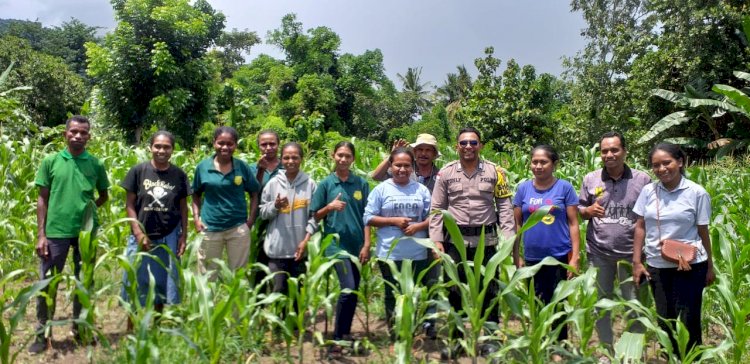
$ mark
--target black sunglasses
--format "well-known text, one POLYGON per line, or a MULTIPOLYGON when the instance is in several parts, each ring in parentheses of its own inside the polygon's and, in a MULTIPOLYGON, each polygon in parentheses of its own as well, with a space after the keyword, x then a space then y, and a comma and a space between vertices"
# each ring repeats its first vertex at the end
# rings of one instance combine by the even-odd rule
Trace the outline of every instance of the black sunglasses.
POLYGON ((459 141, 459 144, 464 147, 468 145, 475 146, 476 146, 480 143, 479 142, 478 140, 461 140, 463 141, 459 141))

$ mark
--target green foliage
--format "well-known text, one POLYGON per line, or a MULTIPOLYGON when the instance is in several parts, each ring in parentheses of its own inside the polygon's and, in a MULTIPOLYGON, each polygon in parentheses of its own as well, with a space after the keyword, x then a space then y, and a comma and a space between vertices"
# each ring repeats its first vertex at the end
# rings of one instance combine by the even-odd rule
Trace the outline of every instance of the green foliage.
POLYGON ((522 68, 513 60, 508 61, 506 70, 501 75, 497 74, 501 61, 493 56, 495 50, 490 46, 485 51, 485 57, 476 59, 475 64, 480 73, 472 87, 468 97, 462 104, 456 115, 457 120, 465 124, 477 126, 483 133, 485 144, 493 143, 496 150, 503 151, 528 151, 533 146, 541 143, 552 144, 555 131, 550 115, 554 110, 556 96, 553 89, 554 77, 546 74, 537 77, 533 66, 527 65, 522 68))
POLYGON ((86 44, 88 60, 88 73, 95 81, 100 92, 101 119, 130 131, 131 142, 139 142, 143 129, 153 125, 173 131, 180 140, 190 146, 194 142, 195 130, 206 121, 211 120, 214 101, 212 85, 219 66, 205 54, 222 34, 225 19, 222 13, 214 11, 207 2, 200 0, 191 5, 187 0, 164 1, 160 0, 117 0, 112 2, 119 22, 114 32, 107 35, 101 45, 90 42, 86 44))
POLYGON ((32 88, 29 92, 17 93, 14 97, 22 106, 37 126, 53 126, 64 122, 69 114, 77 114, 83 104, 86 92, 83 79, 68 68, 62 59, 33 50, 27 41, 13 36, 2 36, 0 40, 0 68, 4 69, 14 61, 15 65, 7 76, 4 87, 8 89, 21 86, 28 86, 32 88))

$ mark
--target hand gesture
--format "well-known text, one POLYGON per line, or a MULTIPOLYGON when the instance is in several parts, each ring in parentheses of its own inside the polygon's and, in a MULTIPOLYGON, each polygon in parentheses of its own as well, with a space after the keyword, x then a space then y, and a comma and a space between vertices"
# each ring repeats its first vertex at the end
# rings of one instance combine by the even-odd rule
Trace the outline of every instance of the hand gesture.
POLYGON ((341 194, 340 192, 333 201, 331 201, 328 205, 330 209, 338 211, 343 211, 346 206, 346 202, 340 200, 341 194))
POLYGON ((197 215, 194 219, 194 225, 197 232, 202 232, 205 230, 205 226, 202 223, 199 216, 198 218, 197 215))
POLYGON ((181 257, 184 253, 186 248, 186 242, 187 232, 183 231, 178 240, 178 249, 176 253, 177 257, 181 257))
POLYGON ((435 242, 436 249, 433 250, 432 253, 435 260, 439 260, 441 258, 440 253, 445 253, 445 251, 444 246, 442 242, 435 242))
POLYGON ((370 251, 370 246, 366 245, 364 245, 359 254, 359 259, 361 264, 362 264, 366 263, 369 259, 370 251))
POLYGON ((592 217, 603 218, 605 215, 605 211, 604 207, 600 205, 600 199, 596 199, 593 204, 587 207, 586 210, 589 217, 594 218, 592 217))
POLYGON ((141 234, 135 236, 138 243, 140 247, 141 251, 147 252, 151 250, 151 244, 150 240, 146 234, 140 233, 141 234))
POLYGON ((284 196, 285 197, 281 197, 278 193, 277 196, 275 200, 275 206, 277 210, 279 210, 285 208, 289 205, 289 202, 288 197, 284 196))
POLYGON ((391 151, 395 151, 397 149, 402 147, 406 147, 408 144, 408 142, 406 140, 402 139, 398 139, 393 142, 391 151))
POLYGON ((38 242, 36 246, 36 252, 37 254, 41 259, 46 261, 49 257, 48 241, 47 240, 46 236, 42 236, 38 238, 38 242))
POLYGON ((567 278, 570 279, 574 278, 578 273, 579 269, 579 258, 577 257, 572 257, 568 263, 573 269, 572 271, 568 270, 567 274, 567 278))
POLYGON ((391 224, 399 228, 403 231, 408 227, 411 221, 411 218, 405 217, 392 217, 391 220, 391 224))

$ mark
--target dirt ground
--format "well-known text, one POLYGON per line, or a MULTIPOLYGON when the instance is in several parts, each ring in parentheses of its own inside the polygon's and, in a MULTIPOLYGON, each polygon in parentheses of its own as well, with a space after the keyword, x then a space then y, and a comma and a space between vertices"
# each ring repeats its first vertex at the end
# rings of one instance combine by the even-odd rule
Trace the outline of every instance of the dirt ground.
MULTIPOLYGON (((88 362, 112 362, 113 354, 124 341, 126 326, 126 315, 118 305, 114 295, 109 300, 98 304, 100 315, 97 320, 98 328, 110 343, 110 348, 100 346, 84 347, 78 346, 73 340, 69 325, 53 327, 52 349, 42 354, 36 355, 27 354, 26 348, 31 342, 24 342, 25 338, 30 338, 35 324, 35 303, 28 304, 25 319, 17 329, 11 347, 11 353, 18 352, 17 363, 67 363, 76 364, 88 362)), ((388 363, 393 362, 394 349, 388 340, 384 321, 372 316, 369 323, 370 333, 366 333, 364 322, 365 318, 364 311, 358 308, 352 329, 353 338, 361 341, 365 339, 374 345, 375 350, 371 350, 367 355, 344 355, 330 361, 325 347, 314 344, 312 335, 307 334, 303 350, 304 363, 324 362, 339 363, 388 363)), ((420 362, 435 363, 440 362, 440 350, 445 344, 443 340, 431 340, 420 334, 415 337, 413 348, 414 358, 420 362)), ((285 362, 285 345, 281 339, 269 337, 269 345, 261 356, 251 356, 242 361, 246 363, 276 363, 285 362)), ((65 321, 72 312, 72 306, 61 291, 58 295, 58 305, 56 319, 65 321)), ((648 363, 667 363, 656 358, 657 343, 647 345, 647 357, 651 358, 648 363)), ((325 319, 321 314, 316 327, 317 332, 325 332, 325 319)), ((298 362, 297 352, 298 347, 290 347, 293 361, 298 362)), ((454 363, 471 363, 470 358, 462 358, 454 363)), ((333 322, 328 322, 329 337, 333 330, 333 322)), ((623 329, 616 322, 614 331, 619 332, 623 329)), ((512 321, 509 327, 521 330, 512 321)), ((590 345, 598 345, 595 335, 590 345)), ((480 358, 479 363, 486 362, 480 358)))

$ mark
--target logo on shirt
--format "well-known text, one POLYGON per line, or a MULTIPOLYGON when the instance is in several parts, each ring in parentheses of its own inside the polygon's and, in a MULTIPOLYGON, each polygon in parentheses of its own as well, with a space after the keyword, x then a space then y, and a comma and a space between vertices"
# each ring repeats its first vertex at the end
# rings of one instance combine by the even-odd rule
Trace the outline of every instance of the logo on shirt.
POLYGON ((240 186, 242 184, 243 180, 242 176, 235 176, 234 179, 234 184, 238 186, 240 186))
POLYGON ((597 199, 601 197, 604 193, 605 192, 605 188, 602 186, 597 186, 595 189, 594 194, 597 199))
POLYGON ((155 211, 164 212, 169 210, 164 201, 163 201, 170 191, 174 190, 176 186, 160 180, 152 181, 148 179, 143 179, 143 187, 153 199, 148 205, 144 207, 144 211, 155 211))
POLYGON ((360 200, 362 200, 363 196, 361 191, 359 190, 358 190, 353 193, 353 198, 359 201, 360 200))

